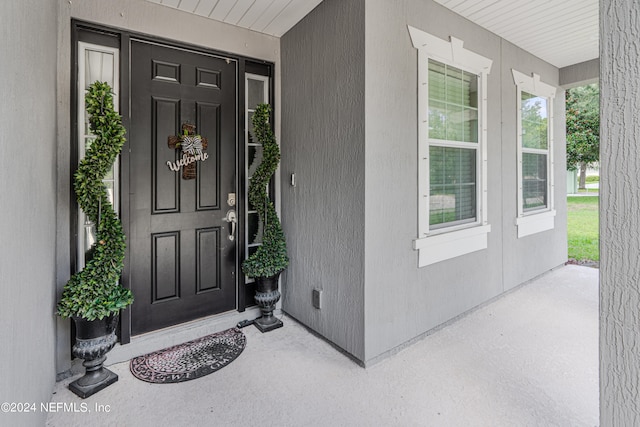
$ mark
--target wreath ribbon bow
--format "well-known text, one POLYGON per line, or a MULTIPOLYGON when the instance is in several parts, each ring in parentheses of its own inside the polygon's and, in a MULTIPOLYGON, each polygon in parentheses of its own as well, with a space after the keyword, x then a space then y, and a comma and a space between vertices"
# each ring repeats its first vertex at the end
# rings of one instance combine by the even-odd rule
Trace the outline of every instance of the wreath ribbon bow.
POLYGON ((202 138, 199 136, 183 136, 182 141, 182 151, 192 155, 196 155, 197 154, 201 155, 203 147, 202 144, 202 138))

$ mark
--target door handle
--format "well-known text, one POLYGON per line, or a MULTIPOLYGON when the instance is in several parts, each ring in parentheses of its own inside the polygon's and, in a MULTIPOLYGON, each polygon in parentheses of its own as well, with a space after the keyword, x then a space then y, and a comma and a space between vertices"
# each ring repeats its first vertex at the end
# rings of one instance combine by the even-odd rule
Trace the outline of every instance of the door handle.
POLYGON ((235 233, 237 221, 237 216, 235 210, 229 210, 226 215, 226 216, 223 220, 231 224, 231 231, 229 237, 228 235, 229 240, 233 241, 235 238, 235 233))

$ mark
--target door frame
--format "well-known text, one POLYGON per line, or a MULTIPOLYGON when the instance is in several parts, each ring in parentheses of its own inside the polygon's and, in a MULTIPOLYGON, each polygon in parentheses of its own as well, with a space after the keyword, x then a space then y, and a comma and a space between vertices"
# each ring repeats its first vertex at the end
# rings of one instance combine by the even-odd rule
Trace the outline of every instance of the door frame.
MULTIPOLYGON (((78 164, 78 91, 77 87, 78 73, 78 41, 84 41, 118 48, 120 56, 120 112, 126 132, 126 141, 120 157, 120 215, 125 235, 130 235, 130 213, 129 198, 121 195, 129 195, 129 140, 130 118, 130 49, 131 39, 147 41, 171 47, 237 61, 236 86, 236 186, 238 193, 236 199, 236 207, 238 214, 238 226, 237 235, 242 237, 236 245, 236 262, 237 312, 243 312, 248 307, 254 305, 253 298, 255 284, 247 284, 241 270, 241 264, 245 257, 245 228, 244 213, 246 209, 245 196, 247 192, 245 164, 245 73, 265 75, 269 77, 269 100, 275 112, 274 91, 275 85, 274 78, 275 64, 271 62, 155 36, 72 19, 71 24, 71 88, 70 92, 71 116, 70 120, 71 130, 70 151, 71 173, 69 185, 70 195, 70 275, 77 271, 78 243, 78 208, 73 187, 73 177, 78 164)), ((127 308, 121 311, 118 331, 121 345, 131 341, 131 309, 127 308)), ((127 247, 121 281, 124 287, 130 288, 130 253, 127 247)), ((273 128, 275 114, 272 114, 271 123, 273 128)))

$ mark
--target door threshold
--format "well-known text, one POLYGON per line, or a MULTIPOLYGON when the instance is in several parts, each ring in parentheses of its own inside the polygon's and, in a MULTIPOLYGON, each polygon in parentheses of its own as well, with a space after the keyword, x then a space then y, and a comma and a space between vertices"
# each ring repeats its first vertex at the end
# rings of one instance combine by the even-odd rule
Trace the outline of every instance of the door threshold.
POLYGON ((234 311, 207 317, 178 325, 132 337, 130 343, 125 345, 118 343, 107 355, 106 366, 127 361, 135 357, 176 345, 231 328, 236 326, 237 322, 247 319, 258 318, 261 314, 259 307, 251 307, 242 312, 234 311))

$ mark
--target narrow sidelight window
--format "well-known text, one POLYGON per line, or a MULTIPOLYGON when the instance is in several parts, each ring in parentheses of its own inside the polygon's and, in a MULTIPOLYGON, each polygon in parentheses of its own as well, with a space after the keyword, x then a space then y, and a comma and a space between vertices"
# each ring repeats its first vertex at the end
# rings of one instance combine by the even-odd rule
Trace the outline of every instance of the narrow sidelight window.
MULTIPOLYGON (((119 92, 119 50, 115 48, 88 43, 80 41, 78 45, 78 74, 77 89, 78 97, 77 101, 78 109, 78 162, 82 159, 95 138, 89 130, 89 117, 85 107, 85 95, 89 86, 96 81, 107 82, 113 90, 114 109, 118 112, 119 106, 118 96, 119 92)), ((88 219, 82 210, 78 209, 78 251, 77 267, 78 271, 84 267, 90 250, 95 242, 95 224, 88 219)), ((108 198, 116 212, 119 212, 119 160, 118 158, 103 180, 107 190, 108 198)))
MULTIPOLYGON (((245 175, 246 177, 245 188, 248 188, 250 180, 263 158, 263 148, 254 135, 252 120, 255 109, 259 103, 269 103, 269 87, 270 79, 268 76, 246 73, 245 78, 245 126, 246 154, 245 175)), ((247 258, 257 250, 262 244, 262 228, 259 222, 258 214, 254 207, 249 204, 248 195, 245 195, 246 216, 245 255, 247 258)), ((251 283, 255 280, 249 277, 245 278, 246 283, 251 283)))

